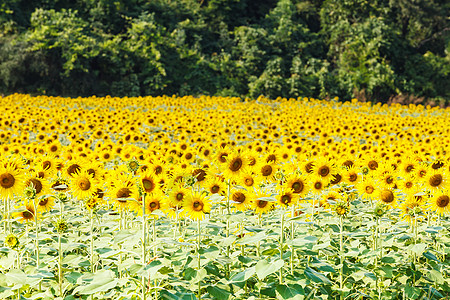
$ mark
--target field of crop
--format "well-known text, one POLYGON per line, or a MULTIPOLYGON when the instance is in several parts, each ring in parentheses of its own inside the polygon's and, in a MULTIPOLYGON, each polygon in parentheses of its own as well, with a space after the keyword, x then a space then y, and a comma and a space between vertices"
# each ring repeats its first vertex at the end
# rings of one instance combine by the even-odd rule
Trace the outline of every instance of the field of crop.
POLYGON ((36 97, 17 94, 0 98, 0 193, 1 205, 0 242, 0 299, 341 299, 441 299, 450 296, 449 222, 450 192, 450 109, 319 100, 306 98, 269 100, 264 98, 242 101, 238 98, 203 97, 82 98, 36 97))

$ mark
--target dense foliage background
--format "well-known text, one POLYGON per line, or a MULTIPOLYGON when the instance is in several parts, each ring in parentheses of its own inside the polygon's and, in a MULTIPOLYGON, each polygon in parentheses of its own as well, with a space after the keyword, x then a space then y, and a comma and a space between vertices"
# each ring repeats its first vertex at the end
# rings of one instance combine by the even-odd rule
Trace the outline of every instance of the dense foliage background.
POLYGON ((443 0, 258 0, 75 0, 3 0, 0 4, 0 93, 7 94, 16 92, 68 96, 109 95, 118 96, 203 94, 229 96, 256 97, 262 94, 271 98, 306 96, 322 98, 337 96, 343 99, 356 97, 362 100, 450 103, 450 2, 443 0))

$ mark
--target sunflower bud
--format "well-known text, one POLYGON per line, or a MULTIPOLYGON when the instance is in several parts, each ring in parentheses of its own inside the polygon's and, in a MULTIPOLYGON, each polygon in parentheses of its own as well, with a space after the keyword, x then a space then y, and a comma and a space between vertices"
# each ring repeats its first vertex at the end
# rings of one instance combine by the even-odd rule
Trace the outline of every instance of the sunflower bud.
POLYGON ((13 234, 8 234, 10 235, 6 236, 4 244, 5 244, 8 248, 13 249, 17 248, 19 245, 19 241, 18 237, 13 234))
POLYGON ((68 224, 66 220, 62 219, 58 219, 54 224, 55 230, 59 233, 61 234, 67 232, 68 228, 68 224))
POLYGON ((379 205, 378 203, 374 209, 373 214, 377 217, 382 217, 386 211, 386 206, 383 204, 379 203, 379 205))
POLYGON ((24 195, 27 200, 34 200, 36 197, 36 190, 33 185, 29 185, 31 186, 27 186, 24 190, 24 195))

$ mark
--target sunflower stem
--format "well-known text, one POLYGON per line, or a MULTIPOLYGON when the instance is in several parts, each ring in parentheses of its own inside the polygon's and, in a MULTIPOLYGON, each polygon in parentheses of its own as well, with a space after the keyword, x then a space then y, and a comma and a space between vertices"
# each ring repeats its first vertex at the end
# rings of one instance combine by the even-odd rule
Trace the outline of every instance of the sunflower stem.
POLYGON ((89 209, 90 215, 90 262, 91 272, 94 273, 94 243, 93 232, 94 222, 93 213, 93 209, 89 209))
MULTIPOLYGON (((280 234, 280 239, 279 243, 280 249, 280 259, 283 259, 283 253, 284 235, 284 219, 285 211, 283 208, 281 211, 281 215, 280 234)), ((282 284, 283 282, 283 267, 281 267, 280 270, 279 283, 282 284)))
POLYGON ((156 219, 157 218, 153 217, 152 224, 153 229, 152 232, 152 241, 154 245, 153 254, 154 258, 156 258, 157 254, 157 247, 156 242, 157 238, 156 225, 156 219))
MULTIPOLYGON (((33 212, 35 224, 36 234, 35 242, 36 246, 36 266, 37 270, 39 270, 40 260, 39 255, 40 257, 39 244, 39 230, 37 216, 37 212, 36 199, 37 198, 33 197, 33 204, 34 212, 33 212)), ((41 292, 41 280, 39 283, 39 292, 41 292)))
MULTIPOLYGON (((230 205, 231 183, 231 179, 228 180, 227 195, 227 200, 226 204, 227 208, 227 212, 226 231, 226 237, 228 238, 230 234, 230 224, 229 217, 231 216, 230 205)), ((231 268, 230 263, 227 263, 227 273, 226 278, 229 279, 230 271, 231 268)), ((230 257, 231 247, 229 244, 227 247, 227 252, 226 254, 228 259, 230 257)))
MULTIPOLYGON (((291 206, 291 221, 290 236, 292 242, 294 239, 294 222, 293 218, 295 217, 295 204, 291 206)), ((294 248, 292 244, 290 247, 291 254, 290 255, 290 272, 292 276, 294 273, 294 248)))
MULTIPOLYGON (((145 271, 146 261, 146 210, 145 212, 146 206, 145 199, 146 194, 144 193, 142 197, 142 264, 144 268, 144 271, 145 271)), ((146 283, 145 272, 144 272, 143 271, 142 280, 142 299, 145 300, 146 298, 146 283)))
POLYGON ((339 248, 340 266, 339 275, 340 293, 340 299, 343 299, 343 265, 344 261, 343 242, 343 216, 339 216, 339 231, 340 229, 339 236, 339 248))
MULTIPOLYGON (((200 217, 197 221, 197 236, 198 234, 197 241, 197 251, 198 269, 196 270, 200 271, 201 267, 200 253, 201 241, 201 228, 200 217)), ((201 282, 199 279, 198 286, 198 299, 200 300, 201 298, 201 282)))
POLYGON ((62 261, 62 248, 61 237, 61 233, 58 233, 58 274, 59 288, 59 292, 61 299, 63 296, 63 280, 62 261))

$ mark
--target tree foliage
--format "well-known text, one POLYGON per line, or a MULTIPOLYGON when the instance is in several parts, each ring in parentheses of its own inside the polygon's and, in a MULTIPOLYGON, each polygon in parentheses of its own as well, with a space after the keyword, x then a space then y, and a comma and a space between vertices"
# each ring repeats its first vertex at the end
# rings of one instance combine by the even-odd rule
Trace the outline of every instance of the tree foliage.
POLYGON ((260 1, 240 0, 120 0, 116 1, 98 0, 4 0, 0 5, 0 93, 24 92, 34 94, 73 96, 99 95, 128 96, 171 94, 199 94, 250 97, 262 95, 274 98, 306 96, 322 98, 337 96, 346 99, 363 95, 367 100, 384 102, 397 95, 411 95, 440 102, 450 101, 450 47, 449 2, 444 0, 266 0, 260 1))

